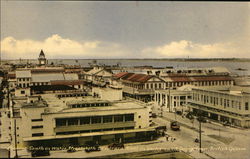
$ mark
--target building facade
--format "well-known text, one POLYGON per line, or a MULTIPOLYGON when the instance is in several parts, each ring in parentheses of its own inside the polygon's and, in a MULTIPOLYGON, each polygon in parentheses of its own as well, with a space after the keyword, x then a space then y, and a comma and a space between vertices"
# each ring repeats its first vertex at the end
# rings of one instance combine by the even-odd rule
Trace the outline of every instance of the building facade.
POLYGON ((152 101, 153 99, 154 94, 155 90, 163 90, 166 88, 165 85, 165 81, 160 78, 156 76, 143 74, 138 74, 125 72, 121 72, 119 73, 118 73, 113 76, 113 80, 118 81, 115 83, 117 83, 122 86, 123 91, 124 95, 130 97, 138 99, 143 101, 146 102, 152 101))
POLYGON ((104 144, 111 143, 115 141, 120 142, 132 142, 143 138, 148 139, 153 139, 155 134, 154 128, 149 126, 152 122, 151 117, 151 108, 141 104, 127 101, 113 102, 96 99, 92 97, 72 97, 76 99, 67 101, 67 97, 63 98, 64 102, 60 100, 59 107, 54 106, 57 96, 54 98, 52 94, 50 95, 45 95, 50 99, 40 98, 33 98, 33 102, 26 102, 21 105, 19 114, 15 116, 14 120, 16 120, 18 127, 16 131, 18 136, 17 138, 19 147, 40 146, 64 146, 75 145, 82 146, 89 142, 94 142, 100 144, 104 144))
POLYGON ((222 122, 222 123, 226 122, 232 125, 236 126, 249 128, 250 126, 250 112, 249 108, 250 96, 250 92, 248 91, 217 91, 205 89, 197 88, 193 88, 192 91, 192 99, 188 101, 187 105, 194 114, 200 113, 210 119, 215 121, 222 122))

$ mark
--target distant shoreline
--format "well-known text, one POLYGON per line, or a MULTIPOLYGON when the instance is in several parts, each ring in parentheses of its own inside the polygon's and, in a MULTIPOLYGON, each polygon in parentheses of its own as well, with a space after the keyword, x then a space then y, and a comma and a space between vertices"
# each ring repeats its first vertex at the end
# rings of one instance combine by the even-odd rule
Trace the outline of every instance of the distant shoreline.
MULTIPOLYGON (((166 61, 191 61, 195 62, 206 61, 219 61, 242 62, 250 62, 250 58, 112 58, 108 59, 98 58, 87 58, 85 59, 47 59, 50 60, 140 60, 145 61, 149 60, 166 61)), ((3 62, 6 61, 19 61, 20 59, 5 59, 0 60, 3 62)), ((21 59, 22 60, 22 61, 31 60, 38 60, 36 59, 21 59)))

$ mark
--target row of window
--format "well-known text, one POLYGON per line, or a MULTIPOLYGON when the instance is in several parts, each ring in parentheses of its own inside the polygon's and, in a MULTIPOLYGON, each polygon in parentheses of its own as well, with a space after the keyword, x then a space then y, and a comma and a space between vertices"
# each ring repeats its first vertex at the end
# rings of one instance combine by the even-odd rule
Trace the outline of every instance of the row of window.
POLYGON ((106 106, 110 106, 110 104, 108 103, 84 103, 82 104, 71 104, 70 106, 71 108, 75 108, 90 107, 99 107, 106 106))
POLYGON ((91 124, 104 123, 121 122, 134 121, 134 114, 126 114, 124 115, 114 115, 98 116, 86 117, 74 118, 60 119, 56 119, 56 126, 63 126, 80 125, 91 124))
POLYGON ((214 108, 201 105, 194 103, 189 103, 194 106, 199 107, 199 110, 201 108, 202 109, 206 109, 212 111, 216 113, 217 112, 225 113, 229 115, 233 115, 243 117, 243 116, 247 117, 250 115, 244 115, 232 112, 218 109, 214 108))
POLYGON ((19 83, 18 86, 18 87, 25 88, 30 86, 29 83, 21 83, 23 84, 19 83))
POLYGON ((164 83, 149 83, 145 84, 145 88, 143 84, 136 84, 126 83, 122 83, 126 86, 131 87, 138 89, 145 89, 143 88, 148 89, 163 89, 164 87, 164 83))
MULTIPOLYGON (((241 101, 235 100, 231 100, 217 97, 205 95, 201 94, 193 93, 193 100, 197 101, 201 101, 202 103, 207 104, 205 103, 211 104, 215 106, 215 105, 224 106, 224 108, 229 107, 235 108, 241 110, 241 101)), ((245 110, 249 110, 248 102, 245 102, 245 110)))
POLYGON ((77 97, 88 96, 88 94, 86 93, 75 93, 73 94, 58 94, 57 96, 58 98, 69 97, 77 97))
POLYGON ((76 131, 62 132, 57 132, 56 135, 66 135, 73 134, 86 133, 97 132, 110 131, 125 130, 134 129, 134 127, 123 127, 119 128, 112 128, 102 129, 88 130, 76 131))
POLYGON ((30 81, 30 78, 18 78, 18 81, 30 81))
POLYGON ((178 87, 189 84, 199 86, 206 86, 221 85, 230 85, 231 83, 231 81, 193 81, 191 82, 172 82, 166 83, 166 87, 175 87, 180 86, 178 87))

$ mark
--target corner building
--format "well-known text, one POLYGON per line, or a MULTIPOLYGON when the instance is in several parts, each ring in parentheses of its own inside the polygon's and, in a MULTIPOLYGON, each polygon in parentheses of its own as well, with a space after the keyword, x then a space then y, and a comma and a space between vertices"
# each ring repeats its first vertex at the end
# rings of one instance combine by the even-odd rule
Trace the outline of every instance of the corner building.
POLYGON ((87 100, 87 96, 85 100, 75 101, 68 101, 63 108, 56 107, 51 107, 51 105, 43 100, 25 104, 20 108, 20 123, 26 123, 21 125, 20 126, 19 133, 20 137, 19 146, 49 146, 47 147, 56 146, 67 146, 71 145, 78 146, 83 146, 89 142, 94 142, 100 144, 107 144, 115 141, 120 142, 133 142, 153 139, 155 135, 154 127, 150 127, 151 119, 151 108, 135 102, 127 101, 113 102, 101 100, 87 100))

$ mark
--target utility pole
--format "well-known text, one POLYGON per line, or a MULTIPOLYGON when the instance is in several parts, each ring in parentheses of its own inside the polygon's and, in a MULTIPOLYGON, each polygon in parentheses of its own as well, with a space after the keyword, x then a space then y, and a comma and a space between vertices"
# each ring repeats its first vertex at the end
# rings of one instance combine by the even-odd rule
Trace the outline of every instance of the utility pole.
POLYGON ((201 110, 199 105, 199 112, 198 110, 199 114, 198 117, 199 115, 198 119, 199 117, 199 152, 202 153, 201 148, 201 114, 202 116, 201 110))
POLYGON ((168 91, 169 89, 168 96, 168 102, 169 112, 171 112, 170 103, 170 83, 168 83, 168 91))
POLYGON ((13 158, 18 158, 17 149, 17 140, 16 127, 16 119, 14 119, 14 130, 15 144, 15 157, 13 158))
POLYGON ((199 152, 202 153, 201 148, 201 120, 200 122, 201 118, 199 121, 199 142, 200 140, 199 145, 199 152))

